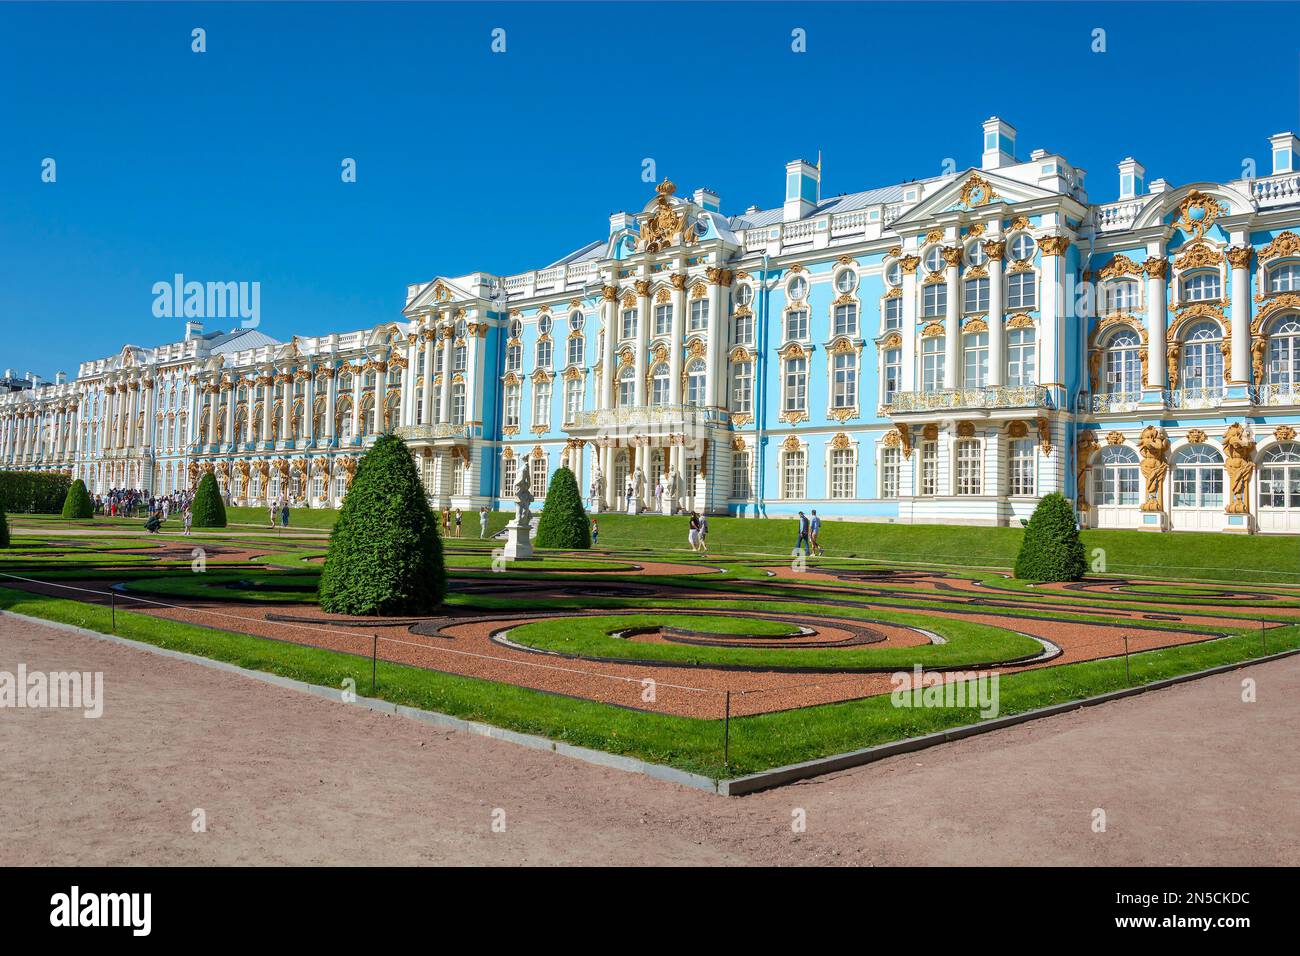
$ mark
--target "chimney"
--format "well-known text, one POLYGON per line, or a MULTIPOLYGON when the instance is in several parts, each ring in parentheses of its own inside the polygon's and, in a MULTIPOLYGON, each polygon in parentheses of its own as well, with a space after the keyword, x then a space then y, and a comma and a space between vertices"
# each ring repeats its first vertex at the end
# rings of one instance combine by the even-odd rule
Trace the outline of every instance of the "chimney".
POLYGON ((709 211, 720 212, 720 197, 710 189, 706 188, 695 189, 693 196, 695 204, 709 211))
POLYGON ((632 217, 625 212, 616 212, 610 216, 610 228, 609 235, 612 237, 624 230, 631 228, 633 221, 632 217))
POLYGON ((63 371, 56 372, 55 381, 55 385, 63 385, 67 383, 67 373, 63 371))
POLYGON ((190 320, 185 323, 185 336, 184 340, 188 342, 203 335, 204 326, 201 321, 190 320))
POLYGON ((1285 132, 1271 136, 1270 141, 1272 149, 1272 171, 1274 175, 1285 173, 1295 172, 1300 166, 1297 161, 1297 150, 1300 150, 1300 140, 1293 132, 1285 132))
POLYGON ((1120 189, 1119 194, 1120 199, 1133 199, 1145 192, 1145 168, 1130 156, 1118 164, 1120 189))
POLYGON ((1015 163, 1015 149, 1016 131, 1014 127, 996 117, 991 117, 983 123, 983 148, 981 168, 985 170, 997 169, 1015 163))
POLYGON ((820 168, 804 160, 796 160, 786 164, 786 184, 783 221, 792 222, 802 219, 811 214, 816 208, 820 198, 820 168))

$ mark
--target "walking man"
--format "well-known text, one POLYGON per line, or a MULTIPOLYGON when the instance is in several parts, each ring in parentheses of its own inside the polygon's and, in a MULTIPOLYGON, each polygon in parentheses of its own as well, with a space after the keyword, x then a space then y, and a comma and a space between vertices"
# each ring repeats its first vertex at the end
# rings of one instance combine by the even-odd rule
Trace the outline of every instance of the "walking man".
POLYGON ((811 512, 810 529, 810 541, 813 554, 819 556, 823 553, 819 541, 819 534, 821 526, 821 520, 814 508, 811 512))
POLYGON ((798 537, 794 551, 798 551, 802 545, 806 557, 809 552, 809 546, 810 524, 808 517, 802 511, 798 511, 798 537))

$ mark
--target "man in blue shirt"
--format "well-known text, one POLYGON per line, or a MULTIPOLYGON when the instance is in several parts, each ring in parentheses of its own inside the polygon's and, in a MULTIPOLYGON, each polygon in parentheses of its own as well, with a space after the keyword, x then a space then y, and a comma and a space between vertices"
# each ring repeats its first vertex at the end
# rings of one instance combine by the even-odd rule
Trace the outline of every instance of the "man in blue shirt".
POLYGON ((810 542, 813 555, 822 555, 822 550, 819 544, 819 534, 821 526, 821 520, 815 509, 811 511, 810 530, 810 542))
POLYGON ((802 511, 798 511, 798 537, 794 551, 798 551, 800 546, 803 545, 805 557, 809 552, 809 542, 810 524, 809 520, 802 511))

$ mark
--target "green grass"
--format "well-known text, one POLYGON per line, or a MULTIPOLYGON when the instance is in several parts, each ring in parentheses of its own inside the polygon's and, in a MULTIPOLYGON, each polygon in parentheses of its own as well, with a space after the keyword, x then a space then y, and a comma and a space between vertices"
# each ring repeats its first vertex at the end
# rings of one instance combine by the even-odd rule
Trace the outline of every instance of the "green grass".
MULTIPOLYGON (((719 779, 975 722, 979 716, 970 708, 896 709, 887 696, 731 720, 731 766, 722 766, 722 721, 659 715, 381 661, 377 696, 396 703, 433 710, 577 745, 641 758, 719 779)), ((126 637, 312 683, 341 688, 349 677, 362 694, 368 692, 370 662, 362 657, 219 631, 119 610, 116 633, 126 637)), ((1001 678, 1001 714, 1009 714, 1127 687, 1123 660, 1109 659, 1035 670, 1001 678)), ((1222 664, 1244 662, 1263 653, 1257 635, 1243 636, 1131 655, 1132 683, 1138 684, 1222 664)), ((107 608, 0 588, 0 609, 109 633, 112 629, 107 608)), ((1270 652, 1300 647, 1300 627, 1293 626, 1268 633, 1270 652)))

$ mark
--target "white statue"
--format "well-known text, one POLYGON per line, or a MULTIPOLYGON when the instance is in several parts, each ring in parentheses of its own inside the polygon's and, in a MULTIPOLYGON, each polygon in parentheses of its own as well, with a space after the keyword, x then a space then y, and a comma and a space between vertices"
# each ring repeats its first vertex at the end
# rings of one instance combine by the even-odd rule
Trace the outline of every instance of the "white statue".
POLYGON ((643 497, 646 481, 640 466, 637 466, 634 472, 633 481, 636 496, 639 499, 643 497))
POLYGON ((533 499, 531 491, 531 478, 529 465, 526 460, 520 472, 519 477, 515 485, 515 496, 517 504, 516 520, 519 524, 527 526, 531 519, 530 505, 533 499))

